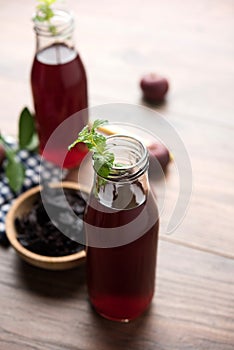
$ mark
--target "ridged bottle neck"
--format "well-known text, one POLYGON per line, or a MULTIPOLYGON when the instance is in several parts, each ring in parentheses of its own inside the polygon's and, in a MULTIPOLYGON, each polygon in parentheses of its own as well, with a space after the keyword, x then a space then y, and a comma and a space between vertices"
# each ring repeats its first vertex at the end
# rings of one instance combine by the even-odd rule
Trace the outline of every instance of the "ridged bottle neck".
POLYGON ((149 162, 148 157, 148 152, 145 146, 137 139, 129 136, 119 135, 114 135, 107 138, 107 149, 114 154, 114 164, 108 176, 104 178, 99 175, 97 171, 95 174, 95 183, 94 192, 100 203, 113 209, 123 210, 124 209, 130 209, 138 206, 145 202, 148 192, 148 166, 149 162))

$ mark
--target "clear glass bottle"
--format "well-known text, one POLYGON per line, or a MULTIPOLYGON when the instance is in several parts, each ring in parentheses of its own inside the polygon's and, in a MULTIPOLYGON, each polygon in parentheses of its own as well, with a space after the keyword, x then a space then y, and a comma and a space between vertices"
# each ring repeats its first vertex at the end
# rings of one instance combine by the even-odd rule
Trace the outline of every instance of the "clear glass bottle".
POLYGON ((147 309, 153 297, 155 284, 155 272, 157 252, 158 232, 159 223, 157 206, 149 186, 148 177, 148 151, 142 143, 133 137, 115 135, 107 138, 108 149, 115 154, 115 164, 107 178, 102 178, 95 172, 94 182, 84 218, 85 222, 87 251, 87 280, 89 297, 92 304, 98 313, 109 319, 126 322, 139 316, 147 309))
MULTIPOLYGON (((40 152, 48 160, 56 164, 60 164, 60 149, 66 149, 72 140, 77 137, 77 133, 87 124, 88 120, 87 113, 81 114, 76 120, 76 125, 71 125, 68 135, 63 135, 62 139, 54 147, 46 148, 46 152, 43 153, 48 140, 54 131, 62 122, 75 113, 88 107, 87 81, 85 69, 80 57, 74 46, 73 40, 74 24, 74 19, 72 15, 69 11, 54 9, 54 15, 49 22, 40 22, 34 18, 34 28, 36 36, 36 51, 33 62, 31 72, 31 85, 35 112, 36 124, 39 136, 40 152)), ((87 151, 86 147, 82 144, 75 150, 73 150, 67 154, 63 167, 70 168, 75 166, 80 163, 87 151)))

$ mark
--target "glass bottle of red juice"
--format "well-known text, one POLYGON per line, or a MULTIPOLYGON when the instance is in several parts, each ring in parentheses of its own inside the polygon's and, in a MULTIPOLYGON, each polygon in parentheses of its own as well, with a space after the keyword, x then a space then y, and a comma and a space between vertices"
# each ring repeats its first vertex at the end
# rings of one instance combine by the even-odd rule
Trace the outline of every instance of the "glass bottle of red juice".
MULTIPOLYGON (((48 160, 56 164, 61 165, 61 155, 71 142, 76 137, 78 132, 87 124, 88 120, 87 111, 81 112, 77 114, 77 118, 72 118, 71 126, 68 122, 59 137, 53 134, 57 127, 73 114, 88 107, 87 85, 86 72, 80 57, 74 46, 73 39, 74 23, 74 19, 72 15, 69 11, 54 9, 54 15, 49 22, 41 22, 34 18, 34 28, 36 35, 36 51, 31 71, 31 84, 33 99, 35 110, 36 125, 38 132, 40 153, 48 160), (50 142, 48 148, 46 145, 52 134, 55 139, 50 142)), ((81 143, 75 149, 70 152, 66 153, 65 159, 62 164, 63 167, 70 168, 77 166, 81 161, 87 152, 87 148, 81 143)))
POLYGON ((146 147, 139 141, 132 137, 116 135, 107 138, 108 150, 115 154, 115 162, 107 178, 103 178, 95 172, 94 182, 84 218, 85 222, 87 253, 87 280, 89 297, 92 305, 99 314, 109 319, 124 322, 137 318, 148 308, 154 295, 158 234, 159 223, 157 206, 148 183, 148 153, 146 147))

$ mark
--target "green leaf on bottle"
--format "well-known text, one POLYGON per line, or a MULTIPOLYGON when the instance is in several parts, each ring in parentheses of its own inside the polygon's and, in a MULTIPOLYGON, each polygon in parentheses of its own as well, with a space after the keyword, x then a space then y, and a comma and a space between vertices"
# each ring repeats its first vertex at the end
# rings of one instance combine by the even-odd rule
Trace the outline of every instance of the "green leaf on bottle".
POLYGON ((50 21, 54 16, 54 11, 52 7, 51 6, 58 0, 38 0, 39 3, 36 8, 36 13, 33 19, 34 21, 43 22, 47 22, 49 26, 49 30, 53 36, 57 34, 57 31, 56 26, 52 25, 50 21))
POLYGON ((105 125, 109 122, 106 120, 102 120, 96 119, 90 129, 87 125, 82 129, 78 135, 77 139, 68 147, 69 150, 73 148, 77 144, 81 142, 85 143, 87 145, 88 149, 92 151, 93 153, 94 168, 99 175, 105 178, 107 178, 113 166, 114 160, 114 154, 108 151, 106 141, 106 137, 101 134, 97 132, 97 129, 104 125, 105 125))

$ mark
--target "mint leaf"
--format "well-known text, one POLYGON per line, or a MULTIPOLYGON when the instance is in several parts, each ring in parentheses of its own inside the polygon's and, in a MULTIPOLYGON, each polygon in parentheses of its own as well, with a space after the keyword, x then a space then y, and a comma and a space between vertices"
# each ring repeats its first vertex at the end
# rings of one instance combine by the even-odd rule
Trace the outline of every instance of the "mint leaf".
POLYGON ((12 190, 17 193, 21 190, 24 181, 25 175, 25 169, 23 164, 17 158, 17 152, 21 149, 25 149, 29 151, 35 151, 38 147, 38 138, 35 127, 34 117, 26 107, 22 111, 20 115, 19 122, 18 139, 19 147, 13 149, 9 145, 5 138, 0 133, 0 143, 2 143, 4 147, 6 155, 5 169, 5 173, 8 180, 9 186, 12 190))
POLYGON ((94 168, 99 175, 103 177, 107 177, 109 174, 113 165, 114 160, 114 156, 113 153, 108 152, 101 154, 100 154, 96 152, 93 155, 94 164, 94 168))
POLYGON ((106 120, 96 119, 98 120, 95 120, 92 127, 91 132, 95 132, 96 130, 102 126, 106 125, 107 123, 108 125, 108 121, 106 120))
POLYGON ((37 133, 35 132, 32 137, 30 141, 25 147, 26 150, 31 151, 38 152, 39 141, 37 133))
POLYGON ((17 193, 18 192, 21 190, 24 180, 25 172, 24 166, 20 163, 12 153, 7 152, 7 159, 8 161, 6 165, 6 175, 8 179, 9 185, 12 190, 17 193))
POLYGON ((36 8, 37 10, 36 14, 33 19, 35 21, 43 22, 47 22, 49 25, 49 29, 52 35, 56 35, 57 33, 56 26, 52 25, 50 21, 53 16, 54 16, 54 12, 52 8, 50 7, 57 1, 55 0, 39 0, 39 3, 36 8))
POLYGON ((89 150, 91 150, 93 153, 94 168, 99 175, 106 178, 109 174, 113 166, 114 160, 114 154, 108 151, 106 143, 106 137, 97 132, 97 129, 109 122, 106 120, 95 120, 90 130, 88 126, 84 127, 78 135, 77 139, 68 147, 69 150, 73 148, 77 143, 82 142, 86 144, 89 150))
POLYGON ((9 186, 11 190, 17 193, 21 190, 24 181, 25 173, 25 169, 22 163, 18 160, 16 156, 17 150, 10 148, 4 137, 0 134, 0 141, 3 145, 5 150, 6 158, 5 169, 5 173, 8 180, 9 186))
POLYGON ((34 150, 36 149, 38 145, 38 141, 36 137, 36 135, 35 124, 33 115, 30 112, 26 106, 22 111, 20 115, 19 122, 19 145, 20 149, 34 150))

